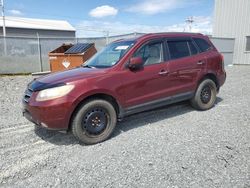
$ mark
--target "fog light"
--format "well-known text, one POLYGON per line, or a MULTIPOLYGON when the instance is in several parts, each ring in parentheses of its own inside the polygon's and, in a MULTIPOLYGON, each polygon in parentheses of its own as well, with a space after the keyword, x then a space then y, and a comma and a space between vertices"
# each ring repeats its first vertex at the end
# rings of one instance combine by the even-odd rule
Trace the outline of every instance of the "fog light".
POLYGON ((47 128, 48 126, 44 123, 42 121, 41 126, 47 128))

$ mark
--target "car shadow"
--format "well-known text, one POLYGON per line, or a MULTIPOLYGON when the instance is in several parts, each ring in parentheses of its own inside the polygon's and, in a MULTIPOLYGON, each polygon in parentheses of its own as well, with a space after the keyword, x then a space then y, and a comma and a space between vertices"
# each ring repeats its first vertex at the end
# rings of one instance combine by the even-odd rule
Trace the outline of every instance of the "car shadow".
MULTIPOLYGON (((110 139, 111 139, 115 137, 124 132, 140 127, 160 121, 164 119, 169 119, 173 117, 188 113, 195 110, 190 106, 190 105, 188 101, 183 101, 185 102, 181 102, 169 105, 159 108, 153 110, 147 111, 129 116, 123 119, 123 121, 117 123, 115 130, 110 139)), ((63 133, 61 132, 48 130, 44 128, 40 127, 35 127, 35 134, 41 138, 42 139, 53 144, 58 145, 73 145, 78 144, 85 145, 80 142, 73 136, 71 132, 63 133)), ((217 99, 215 103, 215 107, 221 102, 224 100, 218 96, 217 99)))
POLYGON ((34 131, 37 136, 38 136, 43 140, 50 143, 57 145, 69 145, 80 144, 80 142, 69 132, 61 132, 57 131, 49 130, 45 128, 36 126, 34 131))
MULTIPOLYGON (((195 109, 191 107, 190 102, 188 101, 184 101, 182 102, 181 102, 165 106, 152 110, 141 113, 135 114, 127 117, 121 122, 119 122, 114 132, 113 137, 117 136, 123 132, 125 132, 145 125, 154 123, 165 119, 169 119, 174 117, 194 111, 195 111, 195 109)), ((215 103, 215 106, 224 100, 218 96, 215 103)))

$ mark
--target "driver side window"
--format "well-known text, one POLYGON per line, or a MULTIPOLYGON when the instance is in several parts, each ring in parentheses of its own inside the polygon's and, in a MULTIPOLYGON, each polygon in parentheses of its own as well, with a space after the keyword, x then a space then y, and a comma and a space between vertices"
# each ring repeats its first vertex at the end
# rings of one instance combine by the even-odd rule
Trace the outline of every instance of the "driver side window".
POLYGON ((144 60, 143 61, 144 66, 155 64, 157 64, 163 62, 163 46, 162 42, 156 42, 158 43, 153 43, 147 44, 138 49, 133 56, 134 57, 140 57, 144 60))

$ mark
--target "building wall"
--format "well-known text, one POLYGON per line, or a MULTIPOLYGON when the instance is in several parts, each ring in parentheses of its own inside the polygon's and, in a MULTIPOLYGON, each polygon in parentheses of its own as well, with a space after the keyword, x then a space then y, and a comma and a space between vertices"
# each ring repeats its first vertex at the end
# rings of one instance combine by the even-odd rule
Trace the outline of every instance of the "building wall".
POLYGON ((215 0, 215 9, 213 31, 213 37, 222 37, 235 38, 234 52, 233 61, 234 64, 250 64, 250 52, 246 52, 246 36, 250 36, 250 0, 215 0))
MULTIPOLYGON (((41 30, 31 29, 13 28, 6 28, 6 32, 7 36, 18 36, 33 37, 37 37, 37 33, 38 33, 40 37, 61 37, 68 38, 66 37, 73 38, 75 37, 75 31, 63 31, 57 30, 59 31, 51 30, 41 30)), ((0 27, 0 36, 4 35, 3 34, 2 27, 0 27)))
POLYGON ((223 55, 224 59, 224 63, 226 66, 229 65, 233 64, 234 47, 235 39, 233 38, 222 38, 210 37, 210 39, 220 53, 223 55))

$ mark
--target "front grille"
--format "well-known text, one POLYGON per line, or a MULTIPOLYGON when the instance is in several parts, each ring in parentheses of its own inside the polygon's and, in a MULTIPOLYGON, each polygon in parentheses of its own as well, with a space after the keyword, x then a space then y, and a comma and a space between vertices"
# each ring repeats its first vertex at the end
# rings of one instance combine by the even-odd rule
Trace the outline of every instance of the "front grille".
POLYGON ((27 103, 28 103, 31 96, 33 92, 30 88, 27 88, 25 91, 23 100, 27 103))

